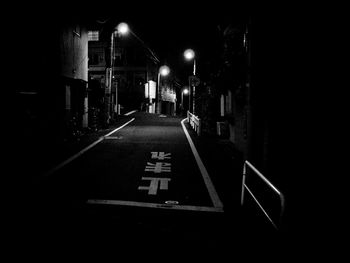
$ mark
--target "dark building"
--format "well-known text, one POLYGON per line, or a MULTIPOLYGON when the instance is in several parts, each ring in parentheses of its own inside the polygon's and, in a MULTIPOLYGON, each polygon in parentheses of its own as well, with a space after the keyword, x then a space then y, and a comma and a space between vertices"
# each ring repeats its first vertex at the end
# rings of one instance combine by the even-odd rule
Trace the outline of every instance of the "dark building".
POLYGON ((110 119, 123 112, 131 110, 147 109, 143 105, 147 102, 145 98, 145 84, 151 82, 155 84, 157 80, 159 61, 157 57, 135 34, 130 32, 125 36, 118 33, 115 28, 117 24, 112 25, 112 23, 98 24, 96 23, 89 32, 90 36, 89 41, 89 89, 92 94, 99 94, 100 99, 94 98, 93 106, 98 106, 96 103, 103 100, 109 104, 110 119), (109 82, 111 77, 112 81, 110 86, 109 82), (105 97, 101 97, 103 93, 105 97))
POLYGON ((54 138, 60 140, 68 138, 74 129, 85 129, 88 125, 88 121, 87 110, 88 106, 87 89, 88 80, 87 69, 88 59, 87 34, 86 23, 83 19, 68 17, 64 19, 54 16, 50 17, 42 15, 27 21, 27 27, 34 31, 27 30, 21 33, 22 39, 27 39, 26 48, 28 52, 24 52, 21 59, 27 63, 28 67, 21 75, 24 81, 20 84, 16 86, 16 96, 20 102, 17 108, 17 117, 20 123, 25 124, 24 129, 30 134, 37 136, 37 133, 44 133, 50 131, 54 138), (33 34, 33 31, 41 33, 33 34))
POLYGON ((248 145, 250 113, 252 80, 251 75, 251 54, 249 24, 248 19, 243 19, 238 22, 233 24, 226 24, 219 30, 218 42, 215 52, 217 55, 213 58, 207 58, 211 62, 205 63, 206 67, 203 71, 200 85, 196 89, 195 104, 197 113, 203 122, 202 126, 204 134, 220 136, 229 140, 234 144, 237 150, 241 152, 244 157, 248 158, 248 145))
MULTIPOLYGON (((261 27, 258 22, 247 17, 221 25, 216 48, 213 52, 220 55, 208 59, 209 63, 202 62, 206 67, 202 66, 201 83, 196 89, 195 103, 196 107, 196 113, 202 121, 202 135, 218 137, 231 142, 241 161, 243 170, 243 162, 247 160, 264 175, 267 179, 290 199, 294 196, 288 196, 293 178, 290 162, 286 156, 290 156, 287 146, 292 137, 284 137, 291 132, 284 129, 289 126, 286 121, 290 116, 290 98, 285 98, 289 87, 281 78, 279 65, 276 61, 275 52, 280 50, 276 48, 278 41, 270 36, 271 31, 261 27)), ((268 200, 274 211, 279 211, 279 205, 269 201, 272 195, 263 184, 253 182, 255 189, 260 195, 256 197, 261 200, 268 200)), ((278 197, 274 196, 274 200, 278 200, 278 197)))

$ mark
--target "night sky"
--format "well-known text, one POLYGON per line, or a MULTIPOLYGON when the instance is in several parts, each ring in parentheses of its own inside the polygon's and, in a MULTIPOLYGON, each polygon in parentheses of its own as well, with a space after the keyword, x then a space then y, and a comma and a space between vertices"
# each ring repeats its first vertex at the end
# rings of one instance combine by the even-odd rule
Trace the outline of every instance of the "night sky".
POLYGON ((220 39, 222 35, 222 31, 230 24, 236 24, 247 17, 251 10, 245 5, 240 4, 236 1, 216 2, 208 2, 207 3, 179 2, 144 4, 138 3, 139 7, 132 6, 132 2, 121 7, 116 3, 114 8, 107 11, 105 10, 98 13, 92 13, 89 17, 99 17, 98 19, 103 21, 108 20, 116 24, 123 21, 129 24, 130 28, 158 55, 162 64, 167 64, 175 75, 181 80, 187 82, 185 79, 192 71, 192 63, 184 60, 183 53, 186 48, 191 48, 196 52, 197 70, 197 74, 200 75, 205 65, 210 63, 214 57, 218 57, 222 43, 220 39), (115 12, 112 10, 123 10, 120 12, 115 12))
POLYGON ((159 57, 161 64, 166 64, 170 67, 173 74, 183 82, 187 82, 187 77, 192 71, 193 64, 183 58, 184 49, 191 48, 196 52, 197 72, 199 77, 205 66, 211 63, 212 59, 219 56, 219 50, 222 46, 220 38, 225 27, 230 24, 236 24, 242 19, 246 18, 251 11, 248 6, 238 1, 209 1, 198 3, 187 1, 156 2, 134 1, 109 1, 103 0, 98 2, 84 1, 50 1, 50 3, 37 3, 23 4, 15 8, 13 20, 15 23, 12 30, 15 35, 21 27, 21 34, 20 41, 27 39, 27 46, 33 45, 37 49, 39 45, 45 45, 45 37, 50 35, 50 31, 55 29, 51 26, 53 22, 58 24, 71 17, 81 17, 90 21, 107 21, 116 25, 121 22, 127 22, 130 27, 159 57))

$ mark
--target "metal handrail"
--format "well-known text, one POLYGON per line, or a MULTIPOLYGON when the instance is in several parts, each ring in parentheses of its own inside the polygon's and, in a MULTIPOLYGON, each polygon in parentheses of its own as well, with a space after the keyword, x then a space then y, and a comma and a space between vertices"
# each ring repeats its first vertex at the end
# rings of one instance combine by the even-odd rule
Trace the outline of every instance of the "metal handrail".
POLYGON ((281 225, 282 216, 284 212, 285 203, 285 199, 283 194, 260 172, 247 160, 244 162, 243 169, 242 185, 241 198, 241 204, 243 207, 244 199, 244 190, 247 189, 249 193, 250 193, 254 200, 258 205, 265 215, 276 229, 278 229, 278 228, 274 221, 273 221, 265 210, 253 194, 252 192, 245 183, 246 179, 246 176, 247 166, 251 169, 276 193, 277 193, 280 199, 280 210, 279 225, 281 225))
POLYGON ((191 127, 196 131, 198 136, 200 136, 201 132, 201 119, 199 117, 188 111, 187 110, 187 114, 188 122, 189 122, 191 127))

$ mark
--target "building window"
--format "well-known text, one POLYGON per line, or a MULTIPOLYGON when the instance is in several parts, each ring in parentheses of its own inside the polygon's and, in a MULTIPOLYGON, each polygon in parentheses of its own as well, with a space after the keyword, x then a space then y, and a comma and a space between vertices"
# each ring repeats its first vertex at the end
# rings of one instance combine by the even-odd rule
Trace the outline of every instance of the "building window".
POLYGON ((99 41, 99 31, 88 31, 88 41, 99 41))

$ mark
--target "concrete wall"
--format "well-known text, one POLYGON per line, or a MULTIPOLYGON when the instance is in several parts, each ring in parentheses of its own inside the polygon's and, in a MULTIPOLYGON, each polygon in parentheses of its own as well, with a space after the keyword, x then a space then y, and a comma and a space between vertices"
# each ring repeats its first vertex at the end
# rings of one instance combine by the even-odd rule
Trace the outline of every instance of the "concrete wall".
POLYGON ((88 82, 88 42, 87 29, 77 23, 73 23, 72 25, 69 25, 63 28, 60 35, 60 50, 61 72, 62 76, 69 78, 76 79, 80 79, 88 82))
MULTIPOLYGON (((59 93, 65 93, 64 98, 65 112, 64 116, 66 129, 71 129, 70 124, 73 119, 78 128, 86 128, 88 125, 88 96, 87 92, 88 76, 88 36, 87 29, 78 21, 63 22, 59 29, 58 41, 59 43, 59 61, 60 65, 59 76, 62 82, 62 84, 57 91, 59 93)), ((69 136, 69 133, 64 136, 69 136)))

